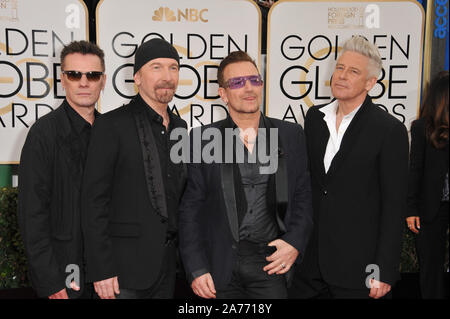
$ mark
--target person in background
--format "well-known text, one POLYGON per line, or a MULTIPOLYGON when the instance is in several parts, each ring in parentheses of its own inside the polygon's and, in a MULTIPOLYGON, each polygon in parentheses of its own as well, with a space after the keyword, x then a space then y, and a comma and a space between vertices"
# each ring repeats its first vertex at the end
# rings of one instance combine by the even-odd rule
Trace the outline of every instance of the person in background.
POLYGON ((407 226, 416 235, 416 249, 418 256, 420 271, 420 287, 422 298, 427 299, 445 299, 445 290, 447 286, 444 281, 444 268, 448 227, 449 223, 449 182, 448 178, 449 166, 449 71, 442 71, 434 78, 430 85, 421 109, 419 119, 413 122, 411 126, 411 144, 409 181, 407 226))
POLYGON ((66 94, 65 100, 57 109, 42 117, 34 123, 29 132, 22 150, 19 168, 18 218, 29 266, 29 276, 32 286, 40 297, 48 297, 52 299, 83 298, 91 298, 93 294, 92 284, 85 284, 82 232, 81 234, 80 207, 81 185, 88 145, 90 140, 91 127, 99 114, 95 109, 96 102, 105 85, 105 70, 104 53, 97 45, 84 41, 75 41, 64 47, 61 53, 61 82, 66 94), (70 275, 74 275, 74 280, 70 280, 70 275))

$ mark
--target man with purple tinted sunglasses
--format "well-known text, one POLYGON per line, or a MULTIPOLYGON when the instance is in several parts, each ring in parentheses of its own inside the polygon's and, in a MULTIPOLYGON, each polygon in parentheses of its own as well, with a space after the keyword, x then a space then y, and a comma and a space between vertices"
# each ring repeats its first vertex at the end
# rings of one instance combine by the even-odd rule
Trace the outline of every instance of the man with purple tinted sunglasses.
POLYGON ((232 162, 225 161, 209 163, 203 159, 198 163, 188 164, 188 181, 179 211, 180 253, 194 293, 203 298, 287 298, 287 286, 295 264, 301 260, 312 229, 312 214, 310 180, 307 162, 304 133, 300 125, 266 117, 260 111, 263 93, 263 82, 255 63, 244 51, 230 53, 221 63, 218 70, 219 94, 228 107, 229 116, 224 120, 193 129, 191 139, 201 135, 205 130, 218 129, 222 138, 201 141, 202 146, 213 144, 223 151, 224 158, 230 158, 226 151, 232 149, 232 162), (274 173, 262 173, 262 148, 267 152, 267 147, 276 154, 278 165, 274 173), (226 135, 230 130, 238 131, 229 147, 226 135), (243 156, 239 159, 238 147, 243 149, 243 156))

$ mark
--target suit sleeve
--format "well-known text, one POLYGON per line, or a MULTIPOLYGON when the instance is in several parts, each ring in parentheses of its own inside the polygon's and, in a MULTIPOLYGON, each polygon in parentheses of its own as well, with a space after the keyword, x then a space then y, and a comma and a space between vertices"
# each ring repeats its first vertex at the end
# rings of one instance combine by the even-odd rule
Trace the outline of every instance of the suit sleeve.
MULTIPOLYGON (((295 188, 293 197, 290 201, 287 214, 289 218, 286 227, 287 231, 281 238, 296 248, 299 252, 299 257, 297 260, 298 263, 304 255, 313 227, 312 210, 312 196, 310 174, 307 157, 306 144, 305 136, 300 126, 299 128, 297 138, 295 141, 296 145, 294 155, 296 164, 295 169, 295 188)), ((293 173, 288 171, 288 174, 293 173)))
POLYGON ((51 231, 50 205, 53 188, 53 157, 48 155, 53 154, 53 149, 36 128, 32 126, 22 150, 19 169, 18 220, 27 257, 30 277, 33 287, 39 296, 47 297, 65 288, 65 277, 64 270, 60 269, 52 246, 51 231))
POLYGON ((422 182, 424 165, 424 156, 425 152, 426 140, 424 128, 420 126, 420 122, 416 121, 412 123, 411 130, 411 144, 410 161, 408 183, 408 205, 407 216, 419 216, 419 209, 420 191, 422 182))
POLYGON ((406 206, 408 175, 408 138, 406 128, 401 122, 397 122, 390 131, 385 136, 380 154, 379 171, 381 190, 381 211, 377 250, 376 253, 376 263, 380 268, 380 281, 393 285, 398 278, 400 259, 403 224, 403 219, 406 213, 406 206))
POLYGON ((113 255, 112 242, 108 232, 110 210, 111 194, 116 159, 118 152, 118 139, 113 128, 101 117, 95 122, 92 132, 85 167, 82 189, 82 229, 85 242, 86 276, 88 282, 93 282, 102 280, 116 276, 117 272, 114 264, 113 255))
MULTIPOLYGON (((202 164, 198 163, 192 163, 193 155, 193 151, 191 148, 191 163, 187 164, 188 175, 186 188, 182 198, 179 210, 179 225, 180 253, 188 278, 191 283, 195 278, 211 271, 207 260, 204 247, 204 240, 201 235, 201 215, 202 207, 205 201, 206 189, 205 180, 202 171, 202 164)), ((191 130, 190 140, 191 138, 190 146, 194 145, 192 141, 193 134, 191 130)))

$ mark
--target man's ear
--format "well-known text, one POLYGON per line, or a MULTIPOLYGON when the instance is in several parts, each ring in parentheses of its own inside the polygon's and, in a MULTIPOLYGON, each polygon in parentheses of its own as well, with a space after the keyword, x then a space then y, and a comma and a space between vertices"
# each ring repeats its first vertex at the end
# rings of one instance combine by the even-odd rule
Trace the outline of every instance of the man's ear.
POLYGON ((134 76, 134 81, 136 86, 140 85, 140 72, 138 71, 134 76))
POLYGON ((103 74, 102 77, 103 84, 102 85, 102 90, 104 90, 106 83, 106 74, 103 74))
POLYGON ((228 104, 228 100, 225 88, 221 87, 219 87, 218 91, 219 95, 221 98, 225 103, 226 104, 228 104))
POLYGON ((63 73, 60 73, 60 77, 61 81, 60 81, 63 88, 65 91, 65 84, 66 78, 65 78, 63 73))
POLYGON ((377 78, 376 77, 373 77, 369 78, 366 82, 366 89, 368 93, 374 86, 377 82, 377 78))

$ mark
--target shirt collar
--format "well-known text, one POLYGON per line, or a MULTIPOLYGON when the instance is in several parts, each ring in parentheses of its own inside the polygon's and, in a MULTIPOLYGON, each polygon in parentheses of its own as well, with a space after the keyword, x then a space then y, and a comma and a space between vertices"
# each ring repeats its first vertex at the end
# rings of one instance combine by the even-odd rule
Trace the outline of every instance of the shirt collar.
MULTIPOLYGON (((338 100, 336 100, 326 105, 318 110, 325 114, 324 119, 324 120, 335 119, 336 117, 337 110, 338 106, 338 100)), ((349 119, 351 120, 356 114, 361 107, 362 105, 361 103, 360 105, 353 110, 353 111, 348 114, 344 116, 344 119, 349 119)))
POLYGON ((338 101, 336 100, 332 102, 319 109, 325 116, 324 115, 324 120, 333 119, 337 116, 336 115, 338 105, 338 101))
MULTIPOLYGON (((262 112, 261 112, 259 121, 258 128, 265 128, 265 123, 262 112)), ((229 116, 232 126, 233 129, 238 128, 238 127, 234 121, 233 120, 231 116, 229 116)))
MULTIPOLYGON (((139 101, 144 105, 146 106, 146 108, 151 120, 161 125, 163 125, 163 117, 156 112, 151 106, 146 103, 140 95, 139 93, 137 96, 139 101)), ((169 131, 173 123, 173 117, 174 115, 167 105, 167 111, 169 118, 169 131)))
POLYGON ((362 105, 361 103, 360 105, 353 110, 353 111, 343 117, 346 119, 352 119, 356 114, 361 107, 362 105))
MULTIPOLYGON (((84 119, 80 114, 73 109, 67 101, 64 102, 67 102, 62 105, 65 109, 71 123, 76 133, 79 134, 86 128, 91 128, 91 124, 84 119)), ((99 114, 97 110, 94 110, 94 113, 95 119, 99 114)))

